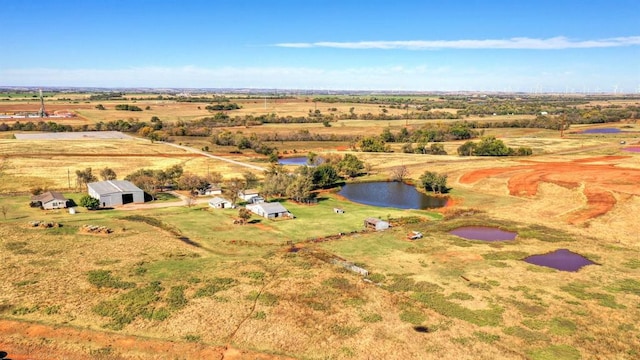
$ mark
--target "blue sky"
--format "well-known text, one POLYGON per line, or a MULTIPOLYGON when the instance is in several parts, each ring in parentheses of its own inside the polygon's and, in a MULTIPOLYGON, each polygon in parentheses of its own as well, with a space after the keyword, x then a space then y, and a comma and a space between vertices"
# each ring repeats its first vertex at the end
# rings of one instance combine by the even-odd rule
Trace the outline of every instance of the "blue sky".
POLYGON ((0 86, 184 87, 285 88, 308 89, 452 91, 462 90, 556 92, 640 92, 640 0, 474 1, 391 1, 387 0, 295 1, 221 1, 60 0, 56 1, 1 1, 2 15, 0 45, 0 86))

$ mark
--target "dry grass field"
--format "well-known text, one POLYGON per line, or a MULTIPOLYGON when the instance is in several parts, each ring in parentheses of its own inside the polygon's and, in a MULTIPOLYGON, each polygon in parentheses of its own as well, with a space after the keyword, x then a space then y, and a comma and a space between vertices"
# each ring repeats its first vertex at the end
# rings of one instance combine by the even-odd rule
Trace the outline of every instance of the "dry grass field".
MULTIPOLYGON (((35 186, 58 189, 76 200, 83 194, 73 191, 75 169, 112 167, 121 178, 141 167, 160 169, 179 163, 192 173, 220 172, 227 177, 240 176, 248 169, 165 145, 141 140, 111 140, 23 141, 4 136, 1 140, 0 205, 5 210, 0 220, 0 261, 3 265, 0 289, 0 349, 14 359, 40 358, 91 359, 169 359, 212 358, 237 359, 637 359, 640 355, 640 241, 636 218, 640 210, 640 154, 624 151, 623 147, 639 143, 638 133, 605 135, 569 134, 563 139, 554 131, 526 129, 490 129, 485 133, 498 136, 509 146, 532 146, 534 157, 460 157, 454 154, 459 142, 445 143, 446 156, 393 153, 353 153, 371 165, 371 174, 361 180, 386 180, 394 167, 405 165, 414 181, 426 170, 447 174, 451 189, 449 205, 437 212, 373 207, 351 202, 328 190, 314 206, 283 202, 297 218, 281 222, 255 218, 249 225, 232 225, 238 210, 212 210, 203 205, 133 210, 80 211, 73 216, 62 210, 45 211, 29 208, 27 191, 35 186), (523 258, 568 248, 596 263, 568 273, 523 262, 523 258), (448 234, 451 229, 467 225, 493 226, 518 233, 515 241, 489 242, 467 240, 448 234), (393 228, 383 232, 362 232, 362 219, 371 216, 392 220, 393 228), (338 257, 369 270, 368 281, 330 262, 338 257), (84 224, 110 227, 113 233, 100 235, 83 232, 84 224), (45 229, 28 225, 33 220, 57 222, 63 226, 45 229), (410 231, 420 231, 426 236, 416 241, 406 240, 410 231), (344 208, 345 214, 334 214, 334 207, 344 208), (69 191, 67 171, 72 174, 69 191)), ((321 124, 270 125, 228 129, 245 133, 310 131, 327 134, 379 134, 386 126, 398 131, 406 122, 344 120, 325 127, 321 124)), ((289 154, 347 154, 346 142, 284 142, 273 144, 289 154)), ((200 149, 209 145, 211 153, 252 164, 264 164, 264 158, 249 151, 231 155, 228 148, 212 146, 206 138, 174 138, 174 142, 200 149)), ((192 108, 168 110, 149 102, 159 118, 199 116, 192 108)), ((292 114, 313 109, 313 102, 270 104, 292 114)), ((257 100, 238 111, 257 111, 265 103, 257 100)), ((341 112, 360 104, 335 104, 341 112)), ((86 109, 90 121, 100 121, 86 109)))

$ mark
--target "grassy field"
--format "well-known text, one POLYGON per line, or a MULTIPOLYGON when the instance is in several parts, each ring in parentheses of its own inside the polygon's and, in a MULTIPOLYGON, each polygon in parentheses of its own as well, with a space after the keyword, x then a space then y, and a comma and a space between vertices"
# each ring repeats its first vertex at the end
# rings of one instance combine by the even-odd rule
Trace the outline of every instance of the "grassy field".
MULTIPOLYGON (((62 210, 44 211, 28 207, 28 191, 35 186, 61 190, 77 202, 83 193, 74 191, 75 169, 112 167, 120 179, 141 167, 159 169, 181 163, 187 171, 203 175, 214 170, 228 178, 241 175, 247 168, 191 153, 165 144, 138 140, 54 141, 19 141, 4 135, 0 140, 0 208, 0 261, 4 265, 0 286, 0 320, 52 326, 53 331, 88 329, 107 336, 125 335, 196 347, 229 345, 266 354, 304 359, 404 359, 443 358, 470 359, 637 359, 640 355, 640 241, 636 227, 640 198, 628 189, 635 185, 623 176, 606 184, 615 204, 611 211, 580 223, 567 223, 567 215, 588 207, 585 189, 594 186, 599 167, 627 171, 640 168, 637 155, 622 151, 621 138, 635 144, 638 134, 588 135, 569 134, 563 139, 554 131, 527 129, 490 129, 484 133, 499 136, 509 146, 532 146, 534 157, 477 158, 454 155, 459 142, 445 143, 446 156, 403 154, 394 143, 395 153, 353 153, 371 166, 371 173, 358 181, 387 179, 393 167, 405 165, 413 182, 427 169, 448 175, 452 205, 437 212, 373 207, 350 202, 331 192, 322 192, 316 205, 282 202, 297 218, 274 221, 253 217, 248 225, 233 225, 238 210, 213 210, 204 205, 124 210, 80 211, 74 215, 62 210), (513 170, 465 183, 461 178, 475 170, 517 169, 544 164, 584 163, 594 172, 576 173, 575 185, 562 183, 550 169, 541 175, 534 196, 511 195, 510 186, 520 174, 513 170), (575 272, 563 272, 522 262, 526 256, 550 252, 567 248, 597 263, 575 272), (493 226, 519 233, 515 241, 492 243, 460 239, 448 231, 463 225, 493 226), (371 216, 391 221, 394 226, 385 232, 363 232, 363 219, 371 216), (331 259, 343 259, 369 270, 367 280, 332 263, 331 259), (85 231, 84 225, 106 226, 113 232, 104 235, 85 231), (31 221, 53 222, 62 227, 32 227, 31 221), (418 241, 406 240, 412 230, 426 235, 418 241), (334 214, 334 207, 344 208, 345 214, 334 214)), ((307 130, 313 133, 352 135, 379 134, 386 126, 398 131, 406 122, 343 120, 326 127, 321 124, 269 125, 229 130, 247 133, 283 133, 307 130)), ((77 97, 89 121, 101 121, 122 114, 185 120, 206 114, 197 105, 140 100, 135 104, 152 109, 134 113, 96 110, 77 97)), ((105 348, 90 340, 71 342, 53 336, 47 345, 33 335, 10 335, 14 344, 55 348, 90 358, 105 354, 113 358, 132 358, 137 355, 117 346, 105 348)), ((347 154, 347 143, 337 142, 273 142, 286 155, 347 154)), ((208 146, 211 153, 263 166, 266 158, 249 150, 231 154, 231 148, 214 146, 207 138, 174 138, 174 142, 198 149, 208 146)), ((334 106, 302 100, 293 104, 268 102, 267 106, 291 115, 334 106)), ((338 112, 378 111, 377 105, 335 104, 338 112)), ((241 112, 260 111, 263 99, 244 100, 241 112)), ((409 120, 408 126, 418 126, 425 121, 409 120)))

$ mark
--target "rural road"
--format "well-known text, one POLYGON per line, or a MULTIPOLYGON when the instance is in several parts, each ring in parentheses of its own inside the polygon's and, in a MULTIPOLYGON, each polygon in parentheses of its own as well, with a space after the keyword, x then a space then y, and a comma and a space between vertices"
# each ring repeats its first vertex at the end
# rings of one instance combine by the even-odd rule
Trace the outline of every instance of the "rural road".
POLYGON ((255 165, 245 163, 230 159, 223 157, 212 155, 203 151, 198 150, 191 147, 180 145, 175 144, 167 142, 161 142, 161 143, 178 148, 182 149, 186 151, 199 154, 210 158, 227 162, 242 166, 256 170, 265 172, 266 168, 255 165))

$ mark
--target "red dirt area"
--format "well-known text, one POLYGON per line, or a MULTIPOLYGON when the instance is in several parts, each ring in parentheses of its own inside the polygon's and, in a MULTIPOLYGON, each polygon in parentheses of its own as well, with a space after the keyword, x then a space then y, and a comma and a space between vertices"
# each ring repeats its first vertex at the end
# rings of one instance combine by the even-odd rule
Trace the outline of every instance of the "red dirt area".
POLYGON ((57 326, 53 327, 45 325, 7 320, 0 320, 0 353, 5 352, 7 359, 21 360, 63 359, 70 360, 109 359, 126 359, 130 358, 141 359, 213 359, 236 360, 254 359, 259 360, 289 360, 292 358, 259 353, 237 349, 229 346, 223 347, 194 343, 166 341, 118 334, 105 333, 93 330, 57 326))
POLYGON ((568 222, 574 224, 580 223, 602 215, 613 209, 616 203, 616 199, 612 192, 640 196, 640 170, 627 168, 617 167, 613 164, 593 164, 597 162, 609 162, 626 158, 628 156, 603 156, 577 160, 570 162, 547 162, 543 163, 529 162, 525 165, 500 168, 482 169, 469 172, 460 177, 459 182, 465 184, 471 184, 486 178, 501 175, 509 176, 508 187, 510 194, 516 196, 529 197, 537 194, 539 184, 543 182, 552 183, 570 189, 574 189, 584 185, 583 193, 587 200, 586 207, 569 214, 568 222))

